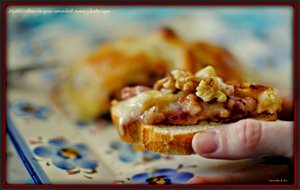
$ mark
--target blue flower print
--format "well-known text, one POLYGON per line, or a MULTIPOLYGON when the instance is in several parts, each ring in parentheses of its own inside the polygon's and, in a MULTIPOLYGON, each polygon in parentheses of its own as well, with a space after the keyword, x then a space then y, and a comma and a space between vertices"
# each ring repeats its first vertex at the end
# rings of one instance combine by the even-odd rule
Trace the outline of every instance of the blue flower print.
POLYGON ((139 159, 141 159, 146 162, 160 159, 162 155, 148 151, 138 152, 136 152, 131 144, 126 144, 122 142, 118 141, 115 141, 110 144, 111 149, 119 151, 118 152, 118 158, 123 162, 129 163, 130 162, 134 162, 138 160, 139 159))
POLYGON ((76 168, 76 167, 80 167, 86 169, 95 169, 98 165, 97 161, 93 159, 90 158, 91 153, 87 146, 81 143, 72 145, 72 144, 67 143, 65 140, 56 138, 58 139, 53 139, 48 141, 48 146, 40 146, 36 147, 33 151, 36 155, 42 158, 51 159, 53 164, 57 167, 64 170, 72 170, 76 168))
POLYGON ((139 173, 131 177, 131 178, 134 183, 151 184, 180 184, 185 182, 192 178, 194 176, 193 173, 189 172, 179 172, 176 170, 169 168, 160 168, 162 169, 157 169, 150 173, 139 173))
POLYGON ((37 119, 43 120, 47 119, 48 114, 49 110, 46 107, 42 106, 37 106, 32 104, 28 102, 19 101, 21 102, 17 102, 11 106, 15 115, 19 116, 24 118, 33 117, 37 119))
POLYGON ((85 122, 76 122, 76 125, 75 123, 76 128, 82 129, 87 128, 90 126, 85 122))

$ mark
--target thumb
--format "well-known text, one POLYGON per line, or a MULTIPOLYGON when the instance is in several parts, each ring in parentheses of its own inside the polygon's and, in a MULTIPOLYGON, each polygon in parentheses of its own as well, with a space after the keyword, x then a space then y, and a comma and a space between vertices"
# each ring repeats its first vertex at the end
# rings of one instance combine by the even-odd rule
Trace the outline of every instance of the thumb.
POLYGON ((251 119, 245 119, 234 123, 225 125, 217 129, 214 129, 196 134, 193 138, 192 145, 194 152, 204 157, 210 158, 233 159, 242 159, 246 158, 259 157, 267 155, 272 156, 279 156, 292 157, 293 153, 293 122, 281 121, 279 120, 274 122, 262 121, 251 119))

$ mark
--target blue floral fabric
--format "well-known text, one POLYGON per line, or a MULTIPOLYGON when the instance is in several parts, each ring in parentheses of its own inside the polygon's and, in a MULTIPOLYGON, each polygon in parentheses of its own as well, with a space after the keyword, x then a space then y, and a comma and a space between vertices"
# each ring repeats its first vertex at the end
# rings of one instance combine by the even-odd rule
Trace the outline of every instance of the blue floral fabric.
POLYGON ((162 168, 160 169, 154 170, 153 172, 149 173, 139 173, 131 177, 131 178, 134 183, 149 184, 180 184, 186 182, 194 176, 194 174, 190 172, 177 171, 173 169, 169 168, 162 168))
POLYGON ((27 118, 32 117, 40 120, 44 120, 47 119, 47 118, 49 111, 47 107, 43 106, 38 106, 33 104, 29 102, 24 101, 20 101, 18 102, 17 102, 12 105, 13 113, 18 116, 25 118, 27 118))
POLYGON ((87 146, 83 144, 80 143, 76 144, 70 144, 65 141, 66 140, 60 139, 53 139, 48 141, 48 146, 39 146, 37 147, 33 150, 34 154, 42 158, 49 159, 50 159, 55 166, 61 169, 66 170, 72 170, 78 167, 86 169, 95 169, 98 165, 97 161, 93 159, 89 158, 91 157, 91 153, 87 146))
POLYGON ((123 162, 127 163, 134 162, 140 159, 147 162, 147 161, 151 161, 160 159, 161 157, 161 155, 157 153, 151 152, 150 151, 136 152, 131 144, 126 144, 122 142, 118 141, 115 141, 110 144, 110 148, 114 150, 118 151, 118 159, 123 162))

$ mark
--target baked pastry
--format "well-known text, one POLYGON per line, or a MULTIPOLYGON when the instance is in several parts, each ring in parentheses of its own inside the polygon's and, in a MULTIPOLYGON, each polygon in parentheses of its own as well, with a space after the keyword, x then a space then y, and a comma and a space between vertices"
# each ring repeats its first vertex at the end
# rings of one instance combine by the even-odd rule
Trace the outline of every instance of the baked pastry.
POLYGON ((243 80, 243 75, 240 66, 233 56, 223 48, 204 42, 188 42, 177 36, 175 32, 167 28, 163 28, 158 32, 148 36, 128 38, 101 45, 98 51, 86 57, 74 64, 68 66, 61 72, 61 78, 58 82, 54 92, 55 100, 68 116, 76 120, 85 121, 97 118, 100 115, 109 112, 111 99, 119 99, 121 89, 125 86, 143 85, 144 86, 152 86, 155 81, 165 76, 171 69, 184 69, 194 73, 199 69, 207 65, 215 66, 217 74, 226 80, 243 80))
POLYGON ((221 124, 233 122, 245 118, 252 118, 272 121, 277 119, 277 114, 281 109, 282 100, 275 89, 260 85, 240 82, 236 83, 225 83, 222 78, 218 77, 213 67, 208 66, 194 74, 184 70, 172 70, 168 76, 156 82, 153 88, 132 87, 123 89, 123 101, 114 100, 111 110, 112 119, 116 129, 122 140, 128 143, 132 143, 137 149, 144 149, 156 152, 178 154, 192 154, 191 141, 194 134, 210 128, 220 126, 221 124))

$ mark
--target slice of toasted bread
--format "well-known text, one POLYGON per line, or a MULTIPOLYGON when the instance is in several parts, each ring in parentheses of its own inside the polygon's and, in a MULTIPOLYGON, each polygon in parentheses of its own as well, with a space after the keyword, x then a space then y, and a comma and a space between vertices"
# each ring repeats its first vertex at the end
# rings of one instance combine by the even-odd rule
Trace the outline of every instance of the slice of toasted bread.
POLYGON ((210 129, 223 126, 217 123, 213 123, 203 122, 199 124, 195 125, 187 125, 183 126, 175 125, 177 126, 165 125, 147 125, 137 122, 126 125, 121 130, 119 123, 119 119, 115 113, 113 106, 111 111, 112 115, 112 119, 115 127, 120 137, 124 142, 132 144, 136 150, 147 150, 160 153, 175 154, 186 155, 194 153, 192 146, 192 140, 194 135, 200 132, 210 129))
MULTIPOLYGON (((215 122, 211 122, 203 121, 195 125, 149 125, 138 122, 134 122, 126 125, 120 126, 120 119, 117 115, 115 110, 117 106, 113 106, 111 109, 112 120, 116 130, 118 133, 122 141, 133 145, 136 150, 140 151, 147 150, 160 153, 187 155, 195 153, 192 148, 192 140, 195 134, 211 129, 218 128, 222 127, 224 124, 215 122)), ((276 120, 276 114, 261 114, 254 118, 267 121, 272 120, 276 120)))
POLYGON ((156 152, 174 154, 189 154, 193 153, 191 144, 193 137, 196 133, 228 123, 237 121, 241 119, 252 118, 262 120, 269 120, 273 121, 277 119, 277 114, 281 109, 281 105, 282 101, 276 90, 262 85, 246 83, 228 84, 224 83, 221 78, 215 76, 215 71, 211 65, 199 71, 194 75, 189 72, 182 70, 174 70, 166 77, 156 82, 153 89, 144 87, 145 91, 141 91, 139 87, 134 87, 126 91, 126 98, 121 101, 113 100, 111 110, 112 119, 121 139, 126 142, 132 144, 138 149, 144 149, 156 152))

